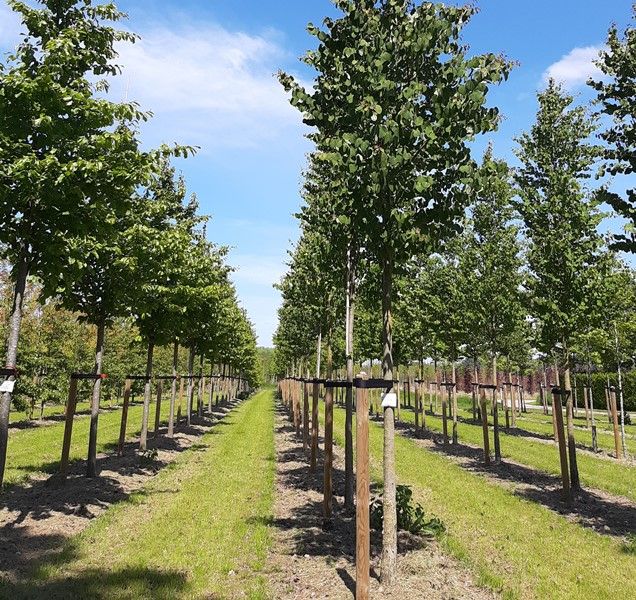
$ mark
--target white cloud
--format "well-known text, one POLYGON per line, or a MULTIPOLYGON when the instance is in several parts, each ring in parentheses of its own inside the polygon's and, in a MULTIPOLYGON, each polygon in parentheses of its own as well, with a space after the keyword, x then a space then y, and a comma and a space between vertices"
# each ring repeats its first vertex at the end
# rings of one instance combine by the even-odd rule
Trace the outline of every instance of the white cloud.
POLYGON ((568 89, 573 89, 584 84, 591 77, 601 77, 602 74, 600 70, 594 63, 598 57, 599 53, 603 48, 600 46, 589 46, 585 47, 575 48, 569 53, 548 68, 543 75, 543 84, 547 83, 551 78, 561 83, 568 89))
POLYGON ((264 286, 271 289, 273 285, 279 282, 286 272, 287 268, 283 259, 273 256, 265 256, 246 254, 232 254, 230 262, 236 270, 232 275, 233 280, 239 285, 264 286))
POLYGON ((133 45, 121 45, 119 62, 124 68, 123 76, 118 78, 111 88, 112 94, 118 99, 125 97, 140 102, 143 108, 156 114, 149 128, 152 137, 160 134, 161 138, 149 141, 175 141, 202 146, 204 151, 221 147, 248 148, 263 146, 293 130, 294 139, 298 137, 301 125, 300 115, 290 105, 285 93, 275 77, 275 72, 287 57, 285 51, 273 38, 229 31, 217 25, 203 24, 199 26, 177 24, 174 28, 156 27, 141 32, 142 39, 133 45))

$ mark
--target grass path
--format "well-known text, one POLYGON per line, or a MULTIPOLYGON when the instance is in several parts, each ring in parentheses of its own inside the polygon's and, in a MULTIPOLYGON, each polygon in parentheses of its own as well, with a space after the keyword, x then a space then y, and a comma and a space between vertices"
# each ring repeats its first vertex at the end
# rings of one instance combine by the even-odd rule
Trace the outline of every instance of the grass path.
MULTIPOLYGON (((511 491, 463 469, 447 458, 421 448, 414 441, 398 435, 395 440, 396 452, 396 465, 399 482, 413 486, 415 495, 430 512, 440 517, 448 525, 449 533, 444 545, 450 552, 470 566, 479 574, 480 583, 502 591, 506 598, 572 600, 636 598, 636 558, 625 553, 619 541, 580 527, 544 507, 514 495, 511 491)), ((379 479, 381 475, 383 436, 382 428, 376 424, 370 426, 370 446, 373 477, 379 479)), ((338 408, 335 412, 335 440, 341 446, 344 442, 344 411, 338 408)))
POLYGON ((190 598, 250 598, 254 600, 267 597, 264 580, 260 575, 269 543, 268 523, 272 513, 274 486, 274 418, 272 393, 268 390, 258 394, 214 426, 197 447, 185 453, 155 478, 144 490, 126 502, 114 506, 82 533, 68 543, 60 556, 37 569, 31 578, 0 592, 0 597, 23 598, 68 598, 104 600, 133 600, 144 598, 175 600, 190 598))

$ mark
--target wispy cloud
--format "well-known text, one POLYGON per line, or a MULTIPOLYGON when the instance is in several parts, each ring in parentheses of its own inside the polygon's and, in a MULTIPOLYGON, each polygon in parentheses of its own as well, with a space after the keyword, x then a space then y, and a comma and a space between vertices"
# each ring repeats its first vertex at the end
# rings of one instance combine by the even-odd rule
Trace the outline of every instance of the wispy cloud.
POLYGON ((594 63, 602 50, 602 46, 588 46, 575 48, 561 59, 550 66, 543 74, 543 84, 547 83, 549 79, 553 79, 561 83, 568 89, 572 90, 584 84, 591 77, 601 77, 602 74, 600 70, 594 63))
POLYGON ((301 126, 301 120, 296 110, 291 107, 285 94, 274 75, 279 65, 288 58, 276 35, 253 35, 228 30, 212 23, 151 27, 140 31, 142 39, 135 44, 121 45, 119 63, 124 67, 123 74, 112 87, 112 93, 119 98, 126 97, 140 102, 142 106, 154 112, 155 116, 149 127, 150 131, 160 133, 162 139, 153 141, 181 141, 202 146, 204 152, 220 148, 254 148, 285 137, 292 129, 296 138, 301 126))
POLYGON ((231 257, 231 264, 237 269, 233 274, 234 281, 238 284, 257 286, 266 286, 270 288, 281 280, 287 269, 282 258, 275 256, 266 256, 246 254, 235 254, 233 253, 231 257))

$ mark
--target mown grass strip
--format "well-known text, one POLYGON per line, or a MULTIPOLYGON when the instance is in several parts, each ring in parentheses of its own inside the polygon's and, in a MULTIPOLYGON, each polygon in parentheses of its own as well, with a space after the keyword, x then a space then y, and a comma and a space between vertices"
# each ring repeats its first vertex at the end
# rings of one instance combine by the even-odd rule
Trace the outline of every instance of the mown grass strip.
MULTIPOLYGON (((598 489, 636 501, 636 469, 628 465, 607 458, 597 457, 579 452, 577 458, 582 486, 598 489)), ((555 445, 524 437, 506 434, 505 429, 501 428, 501 446, 502 456, 546 473, 556 475, 560 474, 559 454, 555 445)), ((459 422, 458 427, 459 440, 478 447, 483 447, 483 435, 481 425, 459 422)), ((426 428, 438 433, 442 431, 442 417, 426 415, 426 428)), ((413 424, 415 419, 414 412, 404 408, 401 412, 401 421, 413 424)), ((491 449, 494 447, 491 428, 491 449)), ((452 427, 449 419, 449 432, 452 427)))
POLYGON ((274 415, 271 391, 263 391, 248 401, 202 438, 198 446, 180 456, 178 460, 152 480, 146 488, 127 502, 112 507, 83 533, 69 543, 60 556, 39 567, 30 579, 12 587, 6 586, 4 597, 21 598, 41 597, 86 598, 105 600, 212 598, 245 597, 255 599, 268 597, 265 582, 259 572, 264 563, 270 540, 269 523, 272 515, 275 465, 274 442, 274 415))
MULTIPOLYGON (((636 559, 624 552, 621 542, 577 525, 546 508, 517 496, 511 491, 463 469, 450 459, 420 448, 414 441, 398 435, 396 439, 396 465, 399 483, 413 485, 415 495, 429 512, 439 517, 447 524, 449 531, 444 544, 447 550, 471 567, 477 575, 480 583, 500 591, 508 598, 546 598, 558 600, 636 598, 636 559)), ((374 477, 379 480, 381 476, 382 444, 382 427, 373 423, 370 428, 370 443, 374 477)), ((344 410, 338 409, 335 415, 335 440, 340 445, 344 444, 344 410)))

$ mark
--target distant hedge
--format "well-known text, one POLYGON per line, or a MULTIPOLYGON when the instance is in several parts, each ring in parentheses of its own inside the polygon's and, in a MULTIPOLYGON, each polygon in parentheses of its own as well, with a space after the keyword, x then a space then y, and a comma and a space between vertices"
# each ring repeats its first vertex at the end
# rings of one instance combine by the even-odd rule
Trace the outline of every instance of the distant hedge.
MULTIPOLYGON (((594 405, 598 409, 606 409, 605 389, 609 377, 610 384, 618 388, 618 375, 615 373, 594 373, 591 377, 594 405)), ((623 387, 625 406, 626 411, 636 411, 636 372, 623 373, 623 387)), ((584 374, 578 374, 575 378, 577 387, 578 403, 580 407, 584 406, 583 386, 587 384, 589 378, 584 374)), ((619 410, 621 406, 616 406, 619 410)), ((617 395, 617 401, 619 400, 617 395)))

